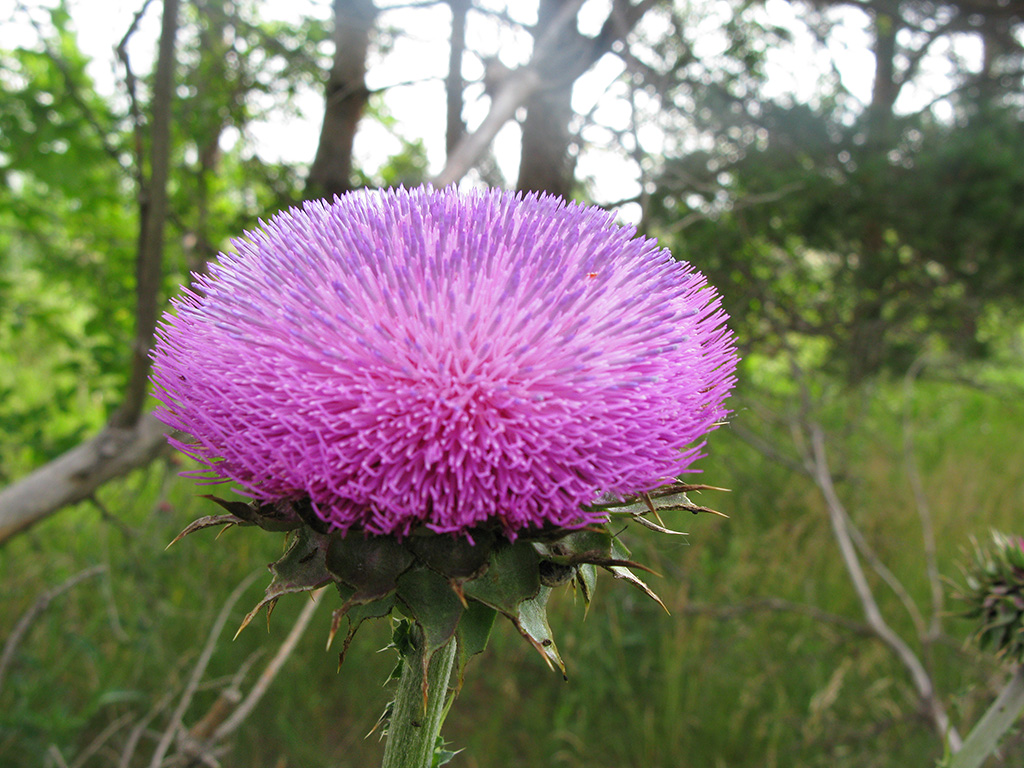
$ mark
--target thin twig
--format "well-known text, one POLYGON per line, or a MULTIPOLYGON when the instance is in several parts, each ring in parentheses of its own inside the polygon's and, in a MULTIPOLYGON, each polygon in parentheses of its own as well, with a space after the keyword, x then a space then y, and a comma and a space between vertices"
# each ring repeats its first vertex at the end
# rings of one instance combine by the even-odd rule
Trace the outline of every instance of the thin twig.
POLYGON ((100 513, 102 520, 115 526, 120 532, 126 541, 132 539, 137 535, 135 531, 123 521, 111 512, 99 499, 94 492, 88 497, 88 501, 92 503, 100 513))
POLYGON ((143 123, 142 112, 139 102, 137 90, 137 79, 132 68, 127 50, 128 43, 137 30, 142 19, 153 0, 145 0, 142 8, 135 13, 131 24, 116 47, 115 51, 125 70, 124 84, 129 104, 133 137, 135 158, 134 177, 140 193, 145 189, 145 183, 144 144, 142 130, 143 123))
POLYGON ((242 703, 226 721, 214 732, 213 740, 220 740, 234 732, 244 721, 259 702, 302 636, 323 596, 326 588, 321 588, 311 594, 311 600, 304 607, 291 630, 242 703))
POLYGON ((42 594, 28 610, 23 614, 7 639, 4 646, 3 652, 0 656, 0 690, 2 690, 4 678, 7 670, 13 659, 15 653, 33 623, 45 610, 54 599, 86 579, 93 577, 105 571, 106 566, 93 566, 70 577, 56 587, 42 594))
POLYGON ((47 754, 59 768, 70 768, 57 745, 51 743, 47 750, 47 754))
POLYGON ((863 570, 847 523, 848 515, 835 489, 826 451, 824 430, 816 423, 810 422, 808 426, 812 453, 810 458, 815 480, 825 500, 834 534, 849 576, 860 601, 868 623, 879 637, 894 653, 908 671, 920 698, 939 735, 948 741, 952 751, 957 751, 962 743, 961 737, 951 722, 935 690, 932 679, 913 650, 886 622, 874 597, 863 570))
POLYGON ((125 713, 107 725, 74 760, 71 764, 69 768, 80 768, 97 752, 102 748, 111 737, 132 719, 132 713, 125 713))
POLYGON ((149 175, 145 188, 139 188, 139 234, 136 261, 135 332, 131 349, 131 366, 123 402, 117 411, 111 416, 110 423, 117 426, 130 426, 138 421, 148 394, 151 346, 159 312, 159 298, 162 285, 162 267, 165 231, 169 208, 168 187, 171 147, 171 126, 174 95, 174 78, 176 39, 178 30, 179 0, 164 0, 162 22, 153 81, 152 97, 149 108, 150 118, 149 175))
POLYGON ((855 634, 876 637, 874 629, 865 623, 852 620, 844 616, 825 611, 815 606, 801 603, 796 603, 777 598, 765 598, 736 604, 717 605, 687 604, 680 610, 673 608, 677 612, 689 615, 709 615, 719 618, 731 618, 755 611, 763 611, 785 613, 793 613, 807 616, 821 622, 835 625, 855 634))
POLYGON ((101 588, 106 605, 109 624, 112 635, 121 643, 128 643, 131 639, 121 622, 113 589, 111 574, 111 560, 108 539, 104 535, 102 545, 104 561, 107 571, 104 575, 101 588))
POLYGON ((140 740, 150 723, 169 706, 175 695, 175 691, 168 691, 134 727, 122 751, 118 764, 118 768, 129 768, 140 740))
POLYGON ((218 639, 232 609, 251 584, 264 572, 260 569, 252 573, 237 586, 227 599, 211 629, 206 642, 178 703, 150 761, 150 768, 160 768, 172 741, 181 728, 184 715, 190 704, 214 651, 218 639))
POLYGON ((571 0, 566 3, 538 41, 530 61, 527 65, 516 70, 507 77, 504 85, 492 99, 489 111, 480 125, 473 132, 463 135, 449 154, 445 166, 432 182, 435 186, 442 187, 457 182, 480 160, 498 132, 532 93, 543 85, 539 70, 539 64, 549 54, 549 49, 555 45, 562 30, 574 20, 584 0, 571 0))
POLYGON ((738 421, 730 423, 729 432, 745 442, 770 460, 794 472, 801 474, 809 474, 807 467, 797 459, 783 452, 778 445, 764 439, 738 421))
POLYGON ((899 580, 877 555, 849 516, 848 512, 843 510, 845 524, 859 552, 873 570, 893 592, 904 606, 913 623, 919 639, 924 643, 928 643, 928 634, 924 619, 916 603, 899 580))

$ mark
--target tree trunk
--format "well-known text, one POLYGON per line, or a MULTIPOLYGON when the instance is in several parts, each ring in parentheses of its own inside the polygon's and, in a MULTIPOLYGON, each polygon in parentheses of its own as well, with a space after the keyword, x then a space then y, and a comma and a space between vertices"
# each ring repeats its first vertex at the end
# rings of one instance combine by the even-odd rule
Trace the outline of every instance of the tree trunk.
POLYGON ((888 155, 894 144, 893 137, 894 105, 900 90, 896 77, 897 35, 900 29, 899 0, 893 0, 877 9, 874 21, 874 42, 875 72, 871 102, 867 111, 866 138, 859 164, 864 174, 865 204, 858 265, 853 276, 857 289, 857 303, 853 315, 850 341, 851 379, 857 381, 878 370, 883 363, 886 346, 881 340, 888 327, 884 314, 892 281, 893 260, 887 252, 886 235, 890 214, 888 204, 892 172, 888 155))
POLYGON ((139 209, 140 224, 136 265, 136 328, 133 341, 131 369, 124 401, 110 419, 111 427, 129 427, 138 420, 148 393, 150 364, 149 354, 158 316, 160 292, 163 276, 162 267, 165 227, 168 209, 167 185, 169 174, 171 105, 174 87, 173 79, 178 18, 179 0, 165 0, 152 95, 149 163, 150 171, 148 179, 144 176, 142 156, 138 158, 140 169, 139 209))
POLYGON ((370 37, 376 13, 372 0, 334 0, 335 27, 334 32, 335 51, 333 64, 326 88, 325 111, 318 149, 307 181, 306 198, 331 197, 352 190, 352 154, 354 138, 358 123, 369 96, 365 83, 366 61, 370 37))
POLYGON ((525 103, 527 114, 522 127, 521 158, 517 189, 524 191, 543 191, 569 198, 572 192, 575 165, 570 125, 573 114, 571 99, 574 82, 618 41, 623 40, 647 10, 656 4, 657 0, 642 0, 634 5, 627 0, 615 0, 600 32, 593 38, 581 35, 575 22, 575 12, 582 3, 577 0, 541 0, 535 31, 535 66, 542 85, 531 93, 525 103), (562 23, 566 14, 573 14, 570 23, 562 23))
MULTIPOLYGON (((527 112, 522 128, 521 157, 517 190, 546 192, 568 198, 572 192, 573 166, 569 152, 571 140, 569 126, 572 115, 571 98, 575 78, 569 74, 573 59, 580 56, 583 40, 574 23, 565 25, 560 34, 559 45, 551 46, 550 53, 538 62, 538 69, 543 85, 528 98, 525 105, 527 112)), ((538 42, 545 31, 572 0, 541 0, 538 12, 538 22, 533 35, 538 42)))
POLYGON ((446 154, 451 154, 466 131, 466 126, 462 116, 464 101, 464 83, 462 75, 462 65, 465 48, 466 17, 469 7, 469 0, 449 0, 452 16, 452 26, 449 59, 449 68, 445 83, 446 93, 446 154))

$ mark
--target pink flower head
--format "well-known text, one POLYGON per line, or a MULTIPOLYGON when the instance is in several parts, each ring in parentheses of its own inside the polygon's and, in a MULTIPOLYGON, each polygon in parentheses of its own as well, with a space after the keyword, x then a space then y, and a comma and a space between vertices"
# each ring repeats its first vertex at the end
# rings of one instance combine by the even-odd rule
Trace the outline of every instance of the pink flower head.
POLYGON ((171 442, 211 470, 204 477, 238 482, 256 500, 306 499, 331 527, 403 536, 421 524, 437 532, 467 533, 478 526, 496 525, 513 537, 521 529, 580 526, 600 516, 584 509, 605 494, 617 496, 649 490, 672 480, 700 456, 703 436, 723 418, 737 359, 718 296, 699 273, 630 228, 616 225, 608 212, 546 196, 426 188, 359 192, 285 211, 233 243, 238 253, 222 255, 174 304, 159 326, 153 373, 162 421, 193 439, 171 442))

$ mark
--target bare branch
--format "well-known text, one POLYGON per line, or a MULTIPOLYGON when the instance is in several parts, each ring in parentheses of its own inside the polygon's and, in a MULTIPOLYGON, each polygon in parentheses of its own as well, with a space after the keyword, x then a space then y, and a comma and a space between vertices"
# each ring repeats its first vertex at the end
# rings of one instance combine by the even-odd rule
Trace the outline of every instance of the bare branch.
POLYGON ((132 713, 124 713, 106 726, 75 759, 70 765, 70 768, 80 768, 109 741, 112 736, 123 727, 128 724, 132 717, 132 713))
MULTIPOLYGON (((510 74, 492 100, 489 112, 476 130, 463 136, 448 156, 445 167, 431 180, 434 185, 440 187, 457 182, 481 160, 497 133, 515 114, 531 95, 546 85, 542 74, 543 64, 558 48, 562 33, 575 19, 583 0, 571 0, 562 7, 557 15, 538 38, 530 62, 510 74)), ((617 0, 609 17, 598 36, 589 42, 589 48, 575 65, 563 74, 573 80, 585 71, 619 39, 627 33, 647 10, 655 4, 656 0, 644 0, 633 7, 617 0)))
POLYGON ((492 101, 488 114, 476 130, 463 136, 449 155, 445 167, 431 181, 435 186, 443 187, 457 182, 480 160, 498 132, 513 116, 529 95, 541 85, 541 79, 534 69, 528 66, 513 73, 507 78, 504 86, 492 101))
POLYGON ((58 768, 69 768, 68 764, 56 744, 51 743, 48 748, 46 753, 53 761, 58 768))
POLYGON ((936 692, 931 678, 915 653, 884 619, 865 576, 847 523, 848 515, 835 489, 826 451, 824 430, 817 423, 809 423, 811 450, 809 459, 814 478, 825 500, 834 534, 849 576, 860 601, 867 621, 877 635, 894 653, 909 673, 920 698, 938 734, 947 740, 952 751, 957 751, 962 743, 960 735, 952 724, 936 692))
POLYGON ((446 150, 449 154, 453 151, 459 140, 466 131, 466 126, 462 116, 464 104, 464 83, 462 75, 462 66, 466 43, 465 37, 467 12, 470 6, 469 0, 448 0, 452 15, 452 21, 448 71, 445 81, 446 99, 446 150))
POLYGON ((3 651, 0 655, 0 690, 2 690, 5 675, 17 649, 32 625, 55 598, 67 591, 86 579, 98 575, 107 569, 103 566, 95 566, 84 570, 70 577, 56 587, 42 594, 22 616, 11 632, 4 645, 3 651))
POLYGON ((854 621, 846 617, 823 610, 815 606, 802 603, 796 603, 777 598, 766 598, 735 604, 716 605, 708 604, 687 604, 679 612, 689 615, 710 615, 718 618, 727 619, 757 611, 763 611, 783 613, 793 613, 807 616, 817 621, 832 624, 855 634, 876 637, 873 628, 862 622, 854 621))
POLYGON ((137 30, 140 22, 153 0, 145 0, 143 7, 134 14, 132 22, 115 49, 117 56, 125 70, 124 83, 130 111, 135 158, 135 164, 133 176, 140 191, 145 187, 144 160, 144 148, 142 128, 144 122, 139 104, 137 88, 137 79, 132 68, 127 50, 128 42, 137 30))
POLYGON ((326 87, 325 110, 317 151, 307 179, 306 197, 328 197, 352 190, 352 148, 357 126, 369 96, 365 82, 366 60, 373 24, 378 11, 371 0, 333 0, 334 22, 333 39, 335 48, 333 62, 326 87))
POLYGON ((135 469, 146 465, 166 449, 165 426, 151 414, 146 414, 131 428, 107 427, 95 437, 79 445, 0 491, 0 544, 65 506, 90 498, 98 487, 135 469))
POLYGON ((130 768, 133 757, 142 736, 151 722, 168 707, 174 696, 174 690, 165 694, 151 709, 147 714, 136 723, 122 751, 117 768, 130 768))
POLYGON ((853 541, 861 555, 872 569, 893 592, 904 606, 914 625, 916 633, 922 642, 928 642, 928 634, 924 619, 916 603, 899 580, 878 556, 848 515, 844 509, 844 521, 853 541))

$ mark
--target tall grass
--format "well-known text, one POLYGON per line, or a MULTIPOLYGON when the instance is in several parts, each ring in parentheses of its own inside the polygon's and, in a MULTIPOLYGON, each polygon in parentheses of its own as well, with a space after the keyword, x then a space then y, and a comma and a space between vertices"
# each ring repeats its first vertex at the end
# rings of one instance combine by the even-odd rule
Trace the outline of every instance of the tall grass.
MULTIPOLYGON (((626 542, 662 576, 649 579, 672 615, 623 583, 603 578, 588 616, 569 591, 559 594, 550 619, 570 677, 564 683, 507 624, 499 624, 487 652, 471 661, 464 689, 445 726, 445 737, 464 752, 451 765, 478 768, 513 765, 604 768, 897 766, 933 764, 942 752, 902 667, 864 628, 860 609, 837 553, 819 494, 809 479, 769 460, 726 428, 714 434, 703 480, 734 490, 701 500, 730 514, 730 520, 703 516, 672 521, 691 532, 688 541, 629 530, 626 542)), ((149 712, 154 715, 134 764, 143 766, 228 594, 244 577, 277 557, 283 539, 250 528, 198 533, 165 552, 163 547, 187 521, 215 511, 173 467, 159 464, 100 491, 99 502, 63 512, 0 549, 0 642, 43 592, 84 568, 100 564, 109 570, 54 599, 21 643, 0 695, 0 766, 56 764, 56 750, 69 762, 119 717, 124 724, 83 766, 112 766, 131 726, 149 712)), ((1020 531, 1024 491, 1024 403, 959 385, 927 383, 915 386, 911 403, 898 383, 848 397, 829 410, 833 462, 845 501, 867 540, 923 607, 929 604, 919 528, 905 467, 903 417, 910 406, 916 460, 936 525, 940 571, 952 577, 962 544, 992 526, 1020 531)), ((381 747, 369 732, 389 698, 381 686, 393 663, 385 624, 364 624, 342 669, 323 647, 334 601, 328 596, 296 651, 222 759, 226 766, 362 766, 378 764, 381 747)), ((235 608, 184 723, 191 725, 205 713, 244 660, 262 651, 249 680, 284 637, 306 598, 282 599, 267 629, 260 617, 233 642, 229 637, 268 579, 260 577, 235 608)), ((957 725, 965 732, 986 702, 998 669, 962 644, 970 628, 947 616, 947 640, 922 651, 957 725)), ((912 636, 912 619, 881 583, 873 583, 887 618, 897 630, 912 636)), ((1011 740, 1000 764, 1020 765, 1024 746, 1011 740)), ((733 418, 755 422, 754 411, 742 411, 733 418)), ((782 446, 786 434, 768 434, 782 446)))

